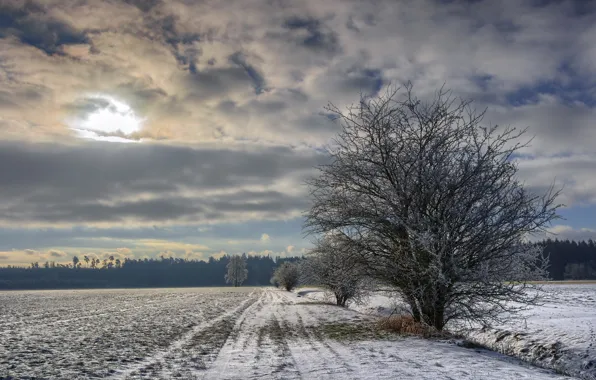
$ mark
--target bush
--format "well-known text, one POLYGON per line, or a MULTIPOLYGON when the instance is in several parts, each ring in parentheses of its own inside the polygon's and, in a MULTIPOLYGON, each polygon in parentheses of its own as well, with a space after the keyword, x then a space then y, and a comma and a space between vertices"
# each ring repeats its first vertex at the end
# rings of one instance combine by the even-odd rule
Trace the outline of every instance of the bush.
POLYGON ((300 272, 298 264, 289 262, 284 262, 275 270, 272 281, 288 291, 292 290, 298 285, 300 277, 300 272))
POLYGON ((322 287, 328 292, 334 295, 337 305, 342 307, 347 305, 350 301, 360 302, 364 300, 368 294, 365 284, 365 279, 362 267, 356 259, 356 254, 352 251, 352 247, 343 240, 332 237, 326 237, 318 241, 316 246, 306 257, 302 265, 302 273, 303 281, 322 287))

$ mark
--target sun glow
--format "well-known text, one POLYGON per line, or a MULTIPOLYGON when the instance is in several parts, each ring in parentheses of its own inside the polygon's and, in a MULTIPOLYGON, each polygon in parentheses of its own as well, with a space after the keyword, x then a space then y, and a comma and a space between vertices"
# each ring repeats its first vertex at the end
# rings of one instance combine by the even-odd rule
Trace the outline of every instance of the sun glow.
POLYGON ((101 141, 116 142, 137 142, 141 141, 133 136, 140 131, 144 120, 136 115, 133 109, 126 104, 110 96, 104 95, 93 95, 85 98, 85 102, 91 105, 92 110, 83 115, 70 120, 68 123, 72 129, 76 132, 79 137, 101 141))

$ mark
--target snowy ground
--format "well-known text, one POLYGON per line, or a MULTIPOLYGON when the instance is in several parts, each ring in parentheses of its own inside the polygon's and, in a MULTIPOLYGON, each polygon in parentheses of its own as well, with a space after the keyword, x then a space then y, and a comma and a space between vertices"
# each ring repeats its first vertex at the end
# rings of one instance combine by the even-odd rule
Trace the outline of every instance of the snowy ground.
POLYGON ((463 348, 450 343, 382 335, 369 328, 370 316, 273 289, 227 288, 213 289, 179 289, 0 292, 0 379, 38 378, 51 379, 86 379, 97 378, 122 379, 382 379, 570 379, 492 352, 463 348))
MULTIPOLYGON (((585 379, 596 379, 596 284, 558 284, 543 286, 547 293, 547 297, 543 305, 535 307, 524 314, 525 319, 484 331, 478 330, 467 333, 469 339, 497 351, 520 358, 526 361, 585 379)), ((397 306, 394 299, 386 295, 378 294, 369 299, 364 305, 353 305, 350 307, 364 314, 389 314, 397 306)), ((323 300, 327 297, 317 289, 304 289, 299 290, 311 299, 323 300)))

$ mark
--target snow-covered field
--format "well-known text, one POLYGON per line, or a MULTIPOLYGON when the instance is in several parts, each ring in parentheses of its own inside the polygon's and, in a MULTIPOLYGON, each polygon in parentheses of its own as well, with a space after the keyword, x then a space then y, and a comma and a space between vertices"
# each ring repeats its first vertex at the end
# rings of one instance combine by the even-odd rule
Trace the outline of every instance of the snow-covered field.
POLYGON ((87 379, 96 378, 119 379, 457 379, 564 379, 568 378, 492 352, 463 348, 451 343, 379 335, 368 327, 372 316, 318 302, 295 294, 273 289, 234 288, 201 289, 98 290, 0 292, 0 379, 87 379))
MULTIPOLYGON (((497 351, 520 358, 526 361, 585 379, 596 379, 596 284, 551 284, 543 286, 547 296, 542 305, 534 307, 523 315, 525 319, 484 331, 478 330, 467 333, 469 339, 497 351)), ((397 305, 395 299, 386 295, 378 294, 371 297, 364 305, 351 305, 352 308, 362 313, 382 315, 391 313, 397 305)), ((299 289, 302 293, 313 299, 321 300, 326 299, 325 295, 317 289, 299 289)))

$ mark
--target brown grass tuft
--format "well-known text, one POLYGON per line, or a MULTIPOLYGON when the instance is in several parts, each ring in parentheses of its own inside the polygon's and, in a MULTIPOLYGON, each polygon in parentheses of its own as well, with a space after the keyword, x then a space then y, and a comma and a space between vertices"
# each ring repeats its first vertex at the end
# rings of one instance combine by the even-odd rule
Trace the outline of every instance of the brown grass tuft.
POLYGON ((409 335, 418 336, 426 338, 441 337, 446 337, 447 333, 438 331, 433 327, 420 322, 416 322, 412 316, 406 315, 396 315, 380 319, 377 323, 378 328, 384 330, 402 335, 409 335))

